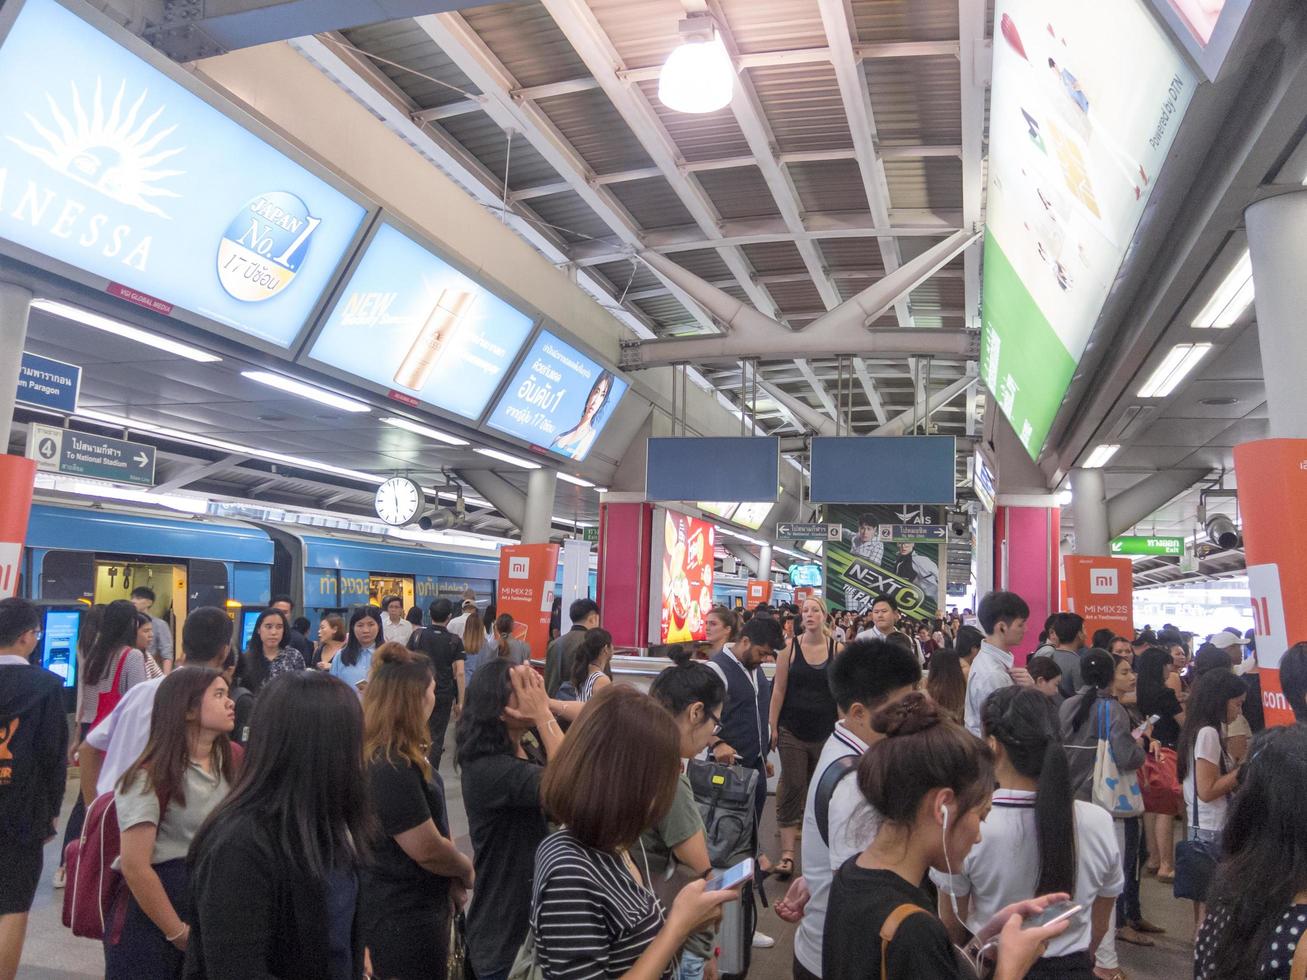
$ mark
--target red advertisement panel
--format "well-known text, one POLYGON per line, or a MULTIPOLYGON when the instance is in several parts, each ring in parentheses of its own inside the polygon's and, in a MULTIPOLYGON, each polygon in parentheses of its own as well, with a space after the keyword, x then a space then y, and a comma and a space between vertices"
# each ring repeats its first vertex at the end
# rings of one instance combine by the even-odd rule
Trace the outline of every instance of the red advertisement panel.
POLYGON ((558 544, 535 544, 531 545, 510 545, 501 547, 497 602, 498 613, 510 613, 515 621, 514 637, 528 643, 533 658, 543 659, 549 640, 549 629, 558 565, 558 544))
POLYGON ((1086 634, 1092 636, 1098 629, 1109 629, 1116 635, 1133 638, 1133 564, 1129 558, 1120 558, 1073 555, 1064 557, 1066 601, 1066 608, 1084 617, 1086 634))
POLYGON ((760 604, 767 604, 771 603, 772 585, 771 581, 750 579, 747 583, 747 593, 748 599, 746 604, 748 608, 753 608, 760 604))
POLYGON ((714 547, 714 527, 711 523, 667 510, 664 525, 664 546, 661 591, 661 616, 660 643, 672 643, 705 639, 705 618, 713 603, 714 547))
POLYGON ((34 460, 12 455, 0 455, 0 598, 13 597, 17 592, 23 545, 26 536, 37 466, 34 460))

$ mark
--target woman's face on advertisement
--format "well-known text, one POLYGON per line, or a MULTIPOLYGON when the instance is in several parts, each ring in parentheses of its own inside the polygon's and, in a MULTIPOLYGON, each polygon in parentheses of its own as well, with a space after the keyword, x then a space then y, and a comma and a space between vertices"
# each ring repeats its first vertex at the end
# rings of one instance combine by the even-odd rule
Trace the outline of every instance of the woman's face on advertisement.
POLYGON ((611 380, 604 378, 590 394, 585 407, 584 416, 588 419, 592 419, 599 411, 607 397, 612 384, 611 380))

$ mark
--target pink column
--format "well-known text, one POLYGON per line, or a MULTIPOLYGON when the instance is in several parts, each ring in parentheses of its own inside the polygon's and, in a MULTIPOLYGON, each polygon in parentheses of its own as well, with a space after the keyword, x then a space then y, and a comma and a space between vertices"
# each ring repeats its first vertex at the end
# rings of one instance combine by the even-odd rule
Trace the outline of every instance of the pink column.
POLYGON ((1055 507, 998 505, 995 512, 994 548, 995 589, 1014 592, 1023 597, 1031 608, 1025 640, 1016 651, 1018 664, 1022 664, 1037 647, 1038 634, 1046 618, 1060 608, 1059 542, 1060 538, 1060 509, 1055 507))
POLYGON ((612 634, 615 646, 646 647, 651 581, 651 558, 653 504, 645 502, 605 502, 601 504, 597 578, 597 601, 600 607, 602 626, 612 634))

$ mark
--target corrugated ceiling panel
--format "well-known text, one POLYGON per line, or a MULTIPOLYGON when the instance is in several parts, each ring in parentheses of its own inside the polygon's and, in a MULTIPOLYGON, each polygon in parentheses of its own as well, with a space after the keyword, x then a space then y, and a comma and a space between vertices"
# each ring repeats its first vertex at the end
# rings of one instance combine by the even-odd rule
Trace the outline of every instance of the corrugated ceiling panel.
POLYGON ((881 145, 891 145, 896 142, 911 144, 958 144, 961 139, 960 72, 958 60, 952 56, 871 60, 867 62, 867 79, 881 145))
POLYGON ((609 190, 622 203, 641 226, 646 229, 657 229, 692 224, 693 218, 666 180, 659 177, 635 181, 618 182, 608 185, 609 190))
POLYGON ((652 166, 652 162, 607 96, 601 90, 589 90, 543 100, 537 104, 558 128, 595 173, 602 174, 652 166))
POLYGON ((654 297, 638 301, 634 305, 662 327, 692 323, 694 319, 681 303, 670 295, 654 297))
POLYGON ((607 238, 613 232, 576 193, 569 192, 532 199, 529 204, 540 217, 554 225, 560 235, 572 242, 578 242, 590 238, 607 238))
POLYGON ((860 40, 865 42, 917 40, 956 40, 958 36, 958 4, 953 0, 851 0, 855 29, 860 40))
POLYGON ((806 272, 806 268, 796 246, 791 242, 770 242, 743 246, 744 253, 759 274, 781 274, 806 272))
POLYGON ((773 282, 764 284, 784 317, 796 314, 819 314, 826 309, 818 290, 811 281, 796 281, 792 282, 773 282))
POLYGON ((514 0, 510 2, 467 8, 461 15, 501 62, 523 87, 588 76, 589 72, 581 59, 547 11, 535 0, 514 0))
POLYGON ((817 161, 790 165, 789 170, 803 209, 810 212, 868 211, 869 207, 863 185, 860 170, 856 160, 817 161))
POLYGON ((685 10, 680 0, 588 0, 591 10, 613 43, 626 67, 633 68, 661 65, 679 41, 677 24, 685 15, 685 10))
POLYGON ((701 278, 711 281, 727 278, 731 275, 718 250, 714 249, 672 252, 667 255, 670 259, 701 278))
POLYGON ((753 167, 701 171, 695 176, 709 196, 721 217, 727 220, 760 217, 770 217, 779 215, 779 209, 758 168, 753 167))
POLYGON ((762 68, 750 70, 750 78, 757 92, 781 152, 813 151, 831 149, 847 149, 853 144, 834 71, 829 65, 810 64, 762 68))
POLYGON ((506 161, 510 167, 510 190, 558 181, 557 173, 520 134, 513 138, 511 160, 508 160, 508 136, 489 116, 480 111, 439 120, 434 126, 443 130, 483 164, 498 180, 502 180, 506 161))
POLYGON ((636 291, 663 287, 661 281, 642 263, 637 260, 606 263, 591 267, 604 277, 614 288, 615 295, 621 296, 624 291, 636 291))
POLYGON ((420 107, 432 107, 459 101, 465 98, 464 92, 476 93, 480 92, 417 24, 412 18, 358 27, 341 33, 358 48, 404 66, 406 70, 379 61, 374 63, 385 74, 420 107), (448 84, 442 85, 430 79, 440 80, 448 84))
POLYGON ((749 146, 729 107, 712 113, 692 114, 675 112, 667 108, 657 99, 657 81, 644 81, 638 85, 685 161, 694 162, 750 155, 749 146))
POLYGON ((890 191, 891 206, 897 208, 926 208, 936 210, 956 210, 962 207, 961 160, 947 158, 926 158, 911 160, 890 160, 885 162, 885 169, 890 191))
POLYGON ((869 272, 877 276, 883 274, 883 265, 877 241, 871 238, 857 239, 825 239, 818 242, 826 267, 835 271, 853 270, 869 272))
POLYGON ((738 50, 743 53, 754 53, 817 47, 824 47, 827 42, 817 4, 808 2, 796 3, 792 0, 726 0, 720 4, 727 26, 738 50))

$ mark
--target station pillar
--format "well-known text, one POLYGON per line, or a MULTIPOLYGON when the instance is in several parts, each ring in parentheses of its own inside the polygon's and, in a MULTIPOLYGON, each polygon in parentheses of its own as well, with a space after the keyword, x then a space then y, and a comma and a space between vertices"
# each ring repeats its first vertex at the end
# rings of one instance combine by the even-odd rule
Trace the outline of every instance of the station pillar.
POLYGON ((526 544, 547 543, 550 539, 557 480, 557 473, 554 469, 542 468, 529 472, 527 490, 522 527, 522 543, 526 544))
POLYGON ((12 597, 18 593, 22 551, 28 525, 36 472, 36 462, 21 456, 7 455, 23 351, 25 344, 32 294, 28 288, 0 281, 0 436, 4 437, 0 445, 0 598, 12 597))
POLYGON ((616 646, 645 647, 648 641, 651 590, 653 586, 652 547, 654 505, 644 500, 643 494, 614 492, 603 495, 600 507, 600 530, 597 569, 597 601, 600 607, 602 624, 611 634, 616 646))
POLYGON ((1103 474, 1101 470, 1078 468, 1071 472, 1072 513, 1075 535, 1075 553, 1079 555, 1108 556, 1110 549, 1110 534, 1103 474))
POLYGON ((1302 331, 1301 312, 1307 300, 1301 272, 1307 259, 1307 191, 1297 190, 1254 203, 1245 212, 1254 280, 1257 324, 1269 416, 1269 439, 1238 445, 1234 452, 1246 561, 1255 622, 1257 655, 1264 711, 1268 724, 1289 724, 1295 720, 1282 694, 1279 679, 1279 660, 1290 645, 1307 639, 1307 565, 1301 558, 1307 551, 1307 518, 1300 505, 1307 496, 1307 391, 1302 383, 1301 366, 1307 363, 1307 332, 1302 331))
POLYGON ((773 547, 770 543, 765 542, 759 546, 759 556, 758 560, 759 566, 758 578, 763 580, 770 581, 772 577, 773 547))
POLYGON ((1038 634, 1046 618, 1060 608, 1060 511, 1054 496, 1037 494, 1001 494, 998 499, 993 522, 993 589, 1015 592, 1031 607, 1025 638, 1014 651, 1017 663, 1021 665, 1038 646, 1038 634))

